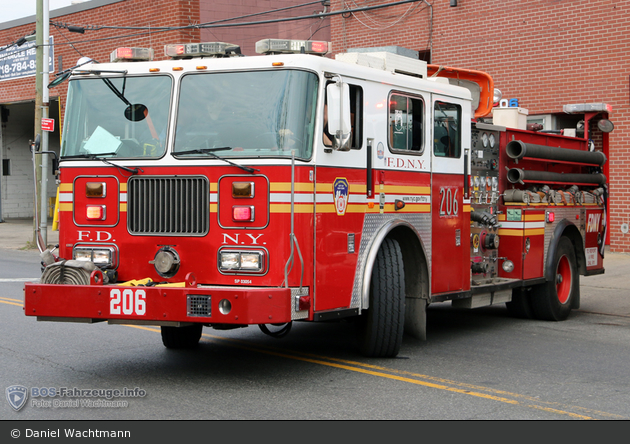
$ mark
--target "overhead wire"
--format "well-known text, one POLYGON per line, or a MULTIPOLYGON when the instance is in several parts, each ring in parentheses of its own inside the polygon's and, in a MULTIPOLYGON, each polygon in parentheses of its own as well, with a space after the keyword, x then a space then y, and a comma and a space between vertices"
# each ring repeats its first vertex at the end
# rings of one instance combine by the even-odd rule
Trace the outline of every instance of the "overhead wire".
MULTIPOLYGON (((199 24, 193 24, 184 26, 168 27, 97 27, 93 25, 80 26, 87 31, 126 29, 147 30, 147 32, 134 33, 94 39, 81 40, 65 43, 70 45, 128 38, 140 37, 159 33, 190 29, 208 29, 228 27, 247 26, 252 26, 293 21, 306 20, 319 18, 322 19, 328 17, 359 12, 376 10, 411 3, 423 2, 430 6, 425 0, 400 0, 395 2, 362 7, 325 12, 299 16, 278 18, 266 20, 232 23, 226 23, 226 22, 285 10, 298 8, 318 3, 324 4, 328 2, 316 1, 310 2, 299 5, 251 14, 199 24)), ((51 22, 51 25, 62 29, 66 29, 70 26, 79 26, 61 23, 51 22)), ((57 42, 54 46, 61 45, 57 42)))
MULTIPOLYGON (((198 28, 221 23, 268 14, 294 9, 300 8, 320 3, 326 3, 319 0, 297 5, 296 5, 248 14, 240 16, 227 18, 209 22, 202 24, 173 27, 154 27, 151 29, 162 30, 169 30, 167 31, 191 28, 198 28)), ((116 26, 100 25, 88 25, 85 29, 90 31, 106 29, 126 30, 146 30, 147 27, 116 26)), ((60 27, 79 26, 79 25, 58 24, 60 27)))
MULTIPOLYGON (((369 11, 362 11, 361 15, 365 17, 365 19, 371 21, 375 27, 370 26, 364 23, 358 16, 359 15, 351 12, 352 16, 364 26, 372 30, 381 31, 389 28, 399 23, 406 18, 406 16, 411 14, 419 5, 418 4, 414 5, 412 4, 408 7, 407 11, 400 16, 396 18, 393 22, 386 24, 379 23, 379 22, 368 14, 369 11)), ((360 7, 354 0, 350 0, 355 7, 360 7)))
MULTIPOLYGON (((224 23, 226 21, 231 21, 239 18, 239 17, 221 20, 195 25, 191 25, 172 27, 151 27, 158 32, 164 32, 191 29, 203 29, 242 26, 249 26, 265 24, 321 18, 355 12, 380 9, 404 4, 420 2, 424 0, 400 0, 396 2, 356 8, 347 10, 325 12, 299 16, 278 18, 266 20, 262 20, 250 22, 224 23)), ((92 25, 84 27, 87 30, 117 29, 128 29, 145 30, 149 28, 145 27, 96 27, 92 25)), ((72 25, 60 23, 51 23, 55 26, 64 28, 72 25)), ((245 17, 255 15, 260 15, 268 12, 268 11, 245 16, 240 17, 245 17)), ((312 2, 314 3, 322 3, 321 2, 312 2)))

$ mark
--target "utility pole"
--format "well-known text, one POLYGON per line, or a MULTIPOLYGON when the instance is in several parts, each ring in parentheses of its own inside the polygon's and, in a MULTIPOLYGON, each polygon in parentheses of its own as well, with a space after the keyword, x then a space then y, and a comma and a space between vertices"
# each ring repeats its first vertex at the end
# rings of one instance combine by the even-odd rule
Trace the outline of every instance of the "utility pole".
MULTIPOLYGON (((43 33, 42 37, 43 41, 42 90, 42 119, 47 119, 49 116, 49 91, 47 86, 49 82, 49 55, 50 51, 49 40, 49 0, 38 0, 43 2, 43 20, 43 33)), ((41 202, 40 225, 40 230, 43 241, 43 249, 47 248, 48 201, 47 197, 48 167, 48 145, 49 131, 42 131, 42 150, 41 159, 42 165, 41 188, 41 202)), ((40 131, 42 126, 40 120, 40 131)))
MULTIPOLYGON (((35 112, 35 120, 34 124, 35 130, 35 137, 39 134, 41 138, 42 98, 43 59, 42 43, 43 45, 43 0, 37 0, 36 7, 36 89, 35 112)), ((35 179, 36 186, 34 192, 33 210, 34 214, 33 221, 33 245, 37 245, 38 228, 37 224, 38 220, 37 215, 38 207, 41 197, 41 163, 37 162, 38 155, 35 155, 34 158, 36 163, 35 167, 36 181, 35 179)))
POLYGON ((48 151, 48 133, 42 130, 42 118, 48 118, 49 96, 47 87, 49 75, 49 9, 48 0, 37 0, 36 19, 36 92, 35 115, 35 136, 40 135, 42 141, 40 149, 43 153, 39 155, 40 162, 36 164, 36 187, 33 205, 34 217, 33 244, 38 246, 38 228, 42 237, 44 249, 47 245, 47 192, 48 154, 44 153, 48 151), (38 204, 40 207, 39 228, 36 215, 38 204))

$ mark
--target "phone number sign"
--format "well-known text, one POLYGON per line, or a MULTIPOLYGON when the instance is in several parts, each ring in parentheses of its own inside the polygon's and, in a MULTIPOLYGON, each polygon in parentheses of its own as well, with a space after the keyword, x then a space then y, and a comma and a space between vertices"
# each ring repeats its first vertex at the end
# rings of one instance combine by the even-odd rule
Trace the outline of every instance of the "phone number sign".
MULTIPOLYGON (((21 46, 12 46, 6 49, 0 50, 0 81, 11 80, 19 78, 27 77, 36 75, 36 56, 37 50, 35 41, 27 42, 21 46)), ((49 37, 49 72, 54 72, 54 55, 53 36, 49 37)))

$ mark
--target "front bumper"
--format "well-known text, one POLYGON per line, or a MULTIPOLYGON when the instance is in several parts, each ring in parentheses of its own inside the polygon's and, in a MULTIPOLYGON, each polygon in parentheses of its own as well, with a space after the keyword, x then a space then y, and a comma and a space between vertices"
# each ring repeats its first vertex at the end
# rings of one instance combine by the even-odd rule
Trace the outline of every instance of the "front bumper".
POLYGON ((113 323, 149 325, 178 325, 190 323, 245 325, 256 324, 284 323, 292 321, 291 292, 289 288, 232 287, 198 286, 194 283, 188 282, 182 287, 159 286, 81 285, 66 285, 26 283, 24 289, 24 308, 26 316, 35 316, 40 320, 75 322, 92 322, 107 321, 113 323))

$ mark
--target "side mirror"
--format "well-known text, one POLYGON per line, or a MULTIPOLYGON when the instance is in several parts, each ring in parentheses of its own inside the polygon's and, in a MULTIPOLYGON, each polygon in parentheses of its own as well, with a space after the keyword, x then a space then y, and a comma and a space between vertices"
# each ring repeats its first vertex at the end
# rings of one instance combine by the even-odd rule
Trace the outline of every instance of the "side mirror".
POLYGON ((144 120, 148 113, 148 110, 146 106, 142 104, 131 104, 125 109, 124 114, 126 119, 131 121, 138 122, 144 120))
POLYGON ((41 147, 41 138, 40 134, 37 134, 35 138, 34 145, 34 151, 39 151, 41 147))
POLYGON ((603 132, 608 133, 612 131, 613 131, 614 127, 613 123, 610 120, 606 119, 601 119, 597 124, 598 128, 603 132))
POLYGON ((57 77, 48 84, 47 88, 50 89, 64 82, 71 75, 71 71, 67 71, 57 77))
POLYGON ((57 177, 58 179, 59 173, 59 161, 55 155, 52 160, 52 169, 53 175, 57 177))
POLYGON ((341 81, 327 85, 327 96, 328 112, 327 110, 328 129, 333 138, 333 149, 340 151, 350 151, 351 131, 350 100, 349 88, 347 84, 341 81))

